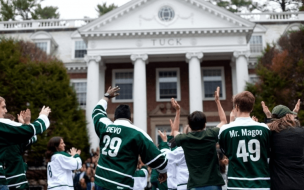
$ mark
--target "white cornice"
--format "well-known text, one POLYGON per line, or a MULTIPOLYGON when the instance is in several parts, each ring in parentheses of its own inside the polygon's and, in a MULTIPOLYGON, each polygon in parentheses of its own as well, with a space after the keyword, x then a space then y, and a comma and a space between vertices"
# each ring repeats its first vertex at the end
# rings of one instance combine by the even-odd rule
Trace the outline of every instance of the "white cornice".
MULTIPOLYGON (((78 30, 82 36, 86 37, 101 36, 112 35, 112 32, 108 31, 109 32, 95 31, 96 29, 106 25, 121 17, 140 6, 148 2, 154 0, 134 0, 114 10, 95 20, 87 25, 83 27, 78 30)), ((202 9, 202 11, 206 11, 219 17, 235 24, 236 28, 249 29, 247 30, 253 29, 255 24, 232 13, 228 11, 223 8, 216 6, 210 3, 203 0, 176 0, 179 1, 184 1, 188 2, 194 6, 202 9)), ((129 35, 135 33, 122 31, 116 31, 113 35, 122 35, 126 34, 129 35)), ((220 28, 215 30, 226 30, 222 28, 220 28)), ((141 33, 139 31, 139 36, 141 33)), ((209 30, 211 29, 206 29, 209 30)))
POLYGON ((218 34, 220 35, 224 33, 250 33, 250 35, 253 31, 253 28, 249 28, 247 27, 245 28, 240 27, 236 28, 204 28, 200 29, 196 28, 178 29, 172 29, 152 30, 139 30, 119 31, 100 31, 84 32, 82 36, 87 38, 90 37, 108 37, 129 36, 142 36, 157 35, 155 36, 162 35, 176 35, 187 34, 191 35, 196 34, 218 34))

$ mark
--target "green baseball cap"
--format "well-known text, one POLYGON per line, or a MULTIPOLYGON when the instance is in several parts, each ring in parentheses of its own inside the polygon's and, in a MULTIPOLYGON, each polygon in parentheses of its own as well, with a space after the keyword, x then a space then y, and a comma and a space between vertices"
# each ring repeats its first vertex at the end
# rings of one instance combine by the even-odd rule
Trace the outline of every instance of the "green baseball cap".
POLYGON ((293 114, 297 115, 297 113, 292 111, 287 107, 283 105, 277 105, 279 106, 275 106, 272 111, 272 114, 275 114, 279 117, 277 118, 281 118, 283 117, 287 114, 293 114))

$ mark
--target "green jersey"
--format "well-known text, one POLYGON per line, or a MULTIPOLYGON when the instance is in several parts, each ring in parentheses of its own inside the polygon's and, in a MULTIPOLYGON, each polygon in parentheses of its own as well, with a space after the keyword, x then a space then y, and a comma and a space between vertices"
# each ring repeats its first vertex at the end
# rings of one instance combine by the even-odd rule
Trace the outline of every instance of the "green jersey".
POLYGON ((96 133, 100 139, 100 156, 96 170, 95 181, 97 185, 107 189, 115 190, 116 189, 133 189, 134 180, 133 176, 137 165, 138 157, 140 154, 142 162, 151 167, 157 169, 162 173, 166 172, 167 161, 164 153, 161 153, 155 145, 149 135, 134 125, 128 119, 118 119, 113 123, 107 116, 106 110, 107 106, 107 102, 102 99, 97 105, 93 111, 93 115, 92 115, 96 133))
POLYGON ((219 140, 220 146, 223 152, 229 159, 228 175, 228 189, 257 189, 257 188, 265 190, 270 189, 270 178, 268 161, 270 148, 270 130, 266 124, 253 121, 249 116, 245 118, 237 118, 235 121, 221 127, 219 134, 219 140))
POLYGON ((209 186, 221 186, 225 184, 219 170, 219 163, 216 150, 216 144, 218 141, 219 128, 215 126, 215 128, 204 130, 197 132, 191 132, 187 134, 180 134, 175 137, 175 141, 177 146, 181 146, 183 148, 186 162, 189 172, 189 177, 187 187, 189 189, 198 187, 209 186))
POLYGON ((12 151, 9 148, 10 145, 16 145, 27 141, 35 135, 37 134, 41 134, 49 127, 50 123, 48 117, 45 115, 40 115, 34 122, 28 125, 15 122, 10 120, 11 119, 6 119, 0 118, 0 135, 1 133, 0 140, 0 185, 6 185, 7 183, 6 179, 5 170, 4 170, 6 162, 9 158, 6 156, 8 152, 8 151, 12 151))

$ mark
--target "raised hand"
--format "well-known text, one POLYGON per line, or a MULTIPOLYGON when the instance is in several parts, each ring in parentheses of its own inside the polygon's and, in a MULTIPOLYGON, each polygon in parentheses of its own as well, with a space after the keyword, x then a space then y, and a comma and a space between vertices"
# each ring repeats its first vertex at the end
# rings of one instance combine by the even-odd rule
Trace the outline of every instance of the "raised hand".
POLYGON ((257 122, 258 122, 258 118, 254 116, 252 116, 252 120, 256 121, 257 122))
POLYGON ((265 114, 267 118, 271 118, 271 114, 272 115, 268 108, 265 104, 263 100, 261 103, 263 110, 263 111, 265 114))
POLYGON ((24 112, 23 119, 25 124, 30 124, 31 117, 31 113, 30 109, 28 109, 24 112))
POLYGON ((219 101, 220 91, 220 87, 217 87, 216 91, 214 93, 215 100, 216 102, 219 101))
MULTIPOLYGON (((167 137, 166 132, 165 130, 163 134, 159 129, 158 132, 163 142, 167 142, 167 137)), ((171 119, 170 121, 172 122, 171 119)))
POLYGON ((51 111, 52 110, 48 107, 43 106, 40 113, 38 114, 40 115, 44 115, 48 116, 51 111))
MULTIPOLYGON (((72 156, 75 156, 73 155, 78 154, 78 150, 76 148, 72 147, 70 150, 69 154, 72 156)), ((80 149, 79 151, 81 152, 80 149)))
POLYGON ((110 87, 112 86, 110 86, 107 91, 106 94, 108 95, 105 97, 111 98, 115 97, 119 95, 120 94, 116 92, 118 91, 121 89, 117 86, 113 88, 110 87))
POLYGON ((180 109, 180 106, 174 98, 171 98, 171 103, 173 108, 177 111, 181 110, 180 109))
POLYGON ((18 122, 24 124, 25 122, 24 121, 24 117, 25 111, 20 111, 20 114, 17 114, 18 122))
POLYGON ((234 111, 233 109, 230 114, 230 123, 234 121, 235 120, 235 116, 234 111))
POLYGON ((294 110, 292 111, 298 113, 299 111, 301 102, 300 99, 298 99, 297 104, 296 103, 294 110))

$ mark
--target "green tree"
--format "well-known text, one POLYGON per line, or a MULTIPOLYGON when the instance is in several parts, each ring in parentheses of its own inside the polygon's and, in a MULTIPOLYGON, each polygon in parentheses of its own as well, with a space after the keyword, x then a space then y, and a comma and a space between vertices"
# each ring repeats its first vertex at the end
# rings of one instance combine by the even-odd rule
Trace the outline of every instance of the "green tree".
POLYGON ((57 13, 58 9, 57 7, 49 6, 42 8, 40 4, 42 0, 0 0, 0 19, 4 21, 10 20, 23 19, 21 20, 40 19, 44 19, 59 18, 59 13, 57 13))
MULTIPOLYGON (((256 116, 261 120, 265 117, 261 105, 261 101, 264 101, 271 111, 274 106, 281 104, 288 106, 292 111, 298 99, 304 100, 304 28, 299 29, 301 30, 291 32, 287 35, 284 35, 279 38, 277 45, 268 45, 264 51, 263 55, 260 59, 256 68, 256 73, 259 77, 259 81, 255 84, 247 84, 247 90, 252 92, 256 98, 254 109, 252 114, 256 116)), ((304 107, 302 103, 298 114, 302 125, 304 124, 304 107)))
POLYGON ((98 11, 99 17, 111 11, 116 8, 118 7, 114 4, 115 3, 107 5, 107 4, 105 1, 102 5, 98 4, 96 9, 97 13, 98 11))
POLYGON ((33 43, 4 38, 0 38, 0 95, 6 99, 8 112, 16 116, 20 111, 27 108, 31 109, 33 119, 37 118, 40 110, 43 105, 51 106, 52 111, 49 117, 51 125, 47 131, 43 134, 38 136, 38 142, 33 145, 29 151, 29 162, 33 163, 38 161, 42 162, 48 141, 52 136, 60 136, 64 138, 67 150, 74 146, 82 150, 82 158, 88 157, 89 149, 88 137, 86 127, 86 121, 84 111, 79 108, 75 92, 70 85, 69 77, 63 64, 60 60, 49 56, 44 52, 38 48, 33 43))
POLYGON ((253 6, 251 0, 213 0, 213 3, 217 5, 218 6, 225 8, 230 11, 236 13, 234 12, 239 12, 243 9, 245 8, 246 9, 251 10, 253 6))

